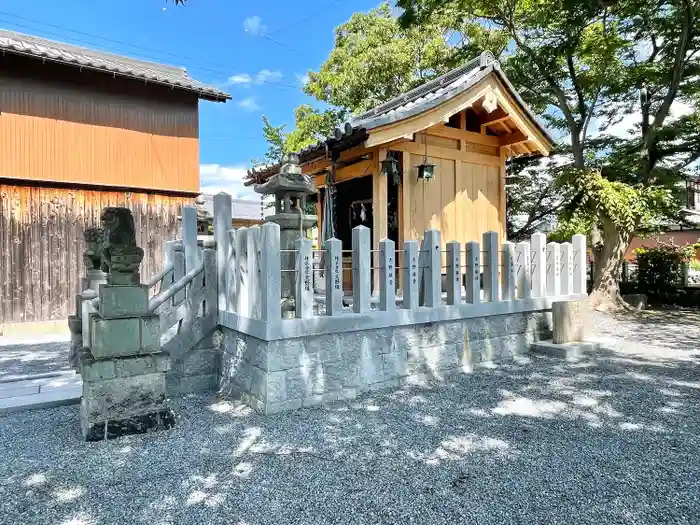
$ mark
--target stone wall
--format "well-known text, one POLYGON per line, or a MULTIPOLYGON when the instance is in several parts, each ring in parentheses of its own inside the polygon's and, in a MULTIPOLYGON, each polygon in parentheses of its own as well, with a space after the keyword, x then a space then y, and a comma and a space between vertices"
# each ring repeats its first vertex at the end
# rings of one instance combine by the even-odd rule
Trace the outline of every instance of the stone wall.
POLYGON ((178 345, 170 348, 171 367, 166 376, 167 391, 169 396, 184 395, 182 394, 211 392, 217 389, 221 356, 220 346, 221 334, 218 330, 213 330, 196 344, 188 349, 186 345, 178 345))
POLYGON ((441 379, 456 373, 469 372, 480 363, 504 361, 528 352, 530 342, 551 338, 551 311, 539 311, 472 318, 461 320, 310 336, 272 341, 265 341, 228 328, 222 328, 221 365, 219 389, 222 393, 241 399, 259 412, 267 414, 356 397, 364 392, 399 386, 408 381, 420 379, 441 379))

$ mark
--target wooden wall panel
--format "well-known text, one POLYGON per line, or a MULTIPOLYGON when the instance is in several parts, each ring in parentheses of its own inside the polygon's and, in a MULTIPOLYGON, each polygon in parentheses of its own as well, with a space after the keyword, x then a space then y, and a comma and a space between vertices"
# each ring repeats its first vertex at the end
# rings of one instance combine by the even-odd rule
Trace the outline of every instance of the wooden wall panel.
POLYGON ((179 191, 197 193, 199 189, 198 105, 196 97, 183 99, 160 99, 131 94, 127 91, 119 93, 19 76, 0 74, 0 177, 5 178, 179 191))
POLYGON ((407 223, 404 229, 408 239, 422 240, 424 230, 431 228, 439 228, 443 242, 456 240, 463 244, 469 241, 482 242, 482 234, 490 229, 499 232, 499 239, 503 229, 500 217, 501 194, 500 168, 455 160, 430 157, 428 161, 436 165, 436 178, 432 181, 417 180, 417 166, 424 162, 424 156, 413 154, 407 154, 410 158, 410 168, 407 175, 404 179, 407 183, 407 202, 410 208, 404 211, 404 219, 407 223))
POLYGON ((189 198, 155 194, 7 185, 0 184, 0 305, 0 323, 39 321, 64 319, 72 313, 75 295, 79 292, 80 280, 85 272, 81 254, 84 249, 83 232, 85 228, 99 226, 99 219, 102 209, 107 206, 127 206, 134 214, 138 245, 144 249, 145 257, 141 267, 141 277, 145 280, 163 268, 164 241, 176 238, 179 232, 182 205, 193 203, 189 198))

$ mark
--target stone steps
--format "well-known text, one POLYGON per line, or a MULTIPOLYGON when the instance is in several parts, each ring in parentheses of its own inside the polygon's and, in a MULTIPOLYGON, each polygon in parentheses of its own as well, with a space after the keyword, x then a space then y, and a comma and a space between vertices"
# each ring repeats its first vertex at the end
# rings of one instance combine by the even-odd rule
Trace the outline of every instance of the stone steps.
POLYGON ((72 371, 41 374, 31 376, 12 376, 3 378, 0 382, 0 414, 26 410, 48 408, 67 405, 78 404, 82 393, 82 381, 79 375, 72 371))

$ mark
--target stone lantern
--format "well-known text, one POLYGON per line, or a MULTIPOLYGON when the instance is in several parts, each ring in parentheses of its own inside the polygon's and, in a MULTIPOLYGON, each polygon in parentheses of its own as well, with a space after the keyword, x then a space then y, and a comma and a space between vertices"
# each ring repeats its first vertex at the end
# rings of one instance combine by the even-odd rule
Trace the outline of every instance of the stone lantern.
POLYGON ((265 218, 265 222, 277 223, 280 227, 281 268, 282 313, 283 317, 293 317, 295 309, 295 248, 297 240, 307 236, 307 232, 317 224, 318 216, 305 213, 307 197, 316 193, 316 185, 310 177, 302 174, 298 154, 287 154, 279 173, 273 176, 264 183, 255 186, 255 192, 264 195, 274 195, 275 201, 275 214, 265 218))

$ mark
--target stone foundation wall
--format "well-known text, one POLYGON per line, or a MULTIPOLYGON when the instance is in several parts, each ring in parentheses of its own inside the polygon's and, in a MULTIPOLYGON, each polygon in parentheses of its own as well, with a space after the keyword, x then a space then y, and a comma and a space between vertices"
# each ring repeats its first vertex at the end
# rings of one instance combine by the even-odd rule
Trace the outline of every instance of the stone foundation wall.
POLYGON ((171 367, 166 376, 167 391, 169 396, 182 395, 192 393, 203 393, 217 390, 221 356, 220 343, 221 335, 218 330, 214 330, 192 347, 179 346, 170 348, 171 367))
POLYGON ((530 343, 551 337, 551 311, 543 311, 474 318, 452 321, 321 335, 271 341, 264 341, 228 328, 222 328, 221 363, 219 386, 221 393, 242 399, 257 411, 267 414, 356 397, 364 392, 399 386, 407 381, 419 379, 441 379, 456 373, 470 372, 477 364, 508 360, 518 355, 527 353, 530 343))

